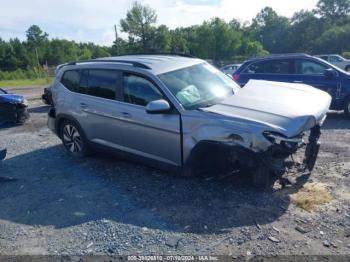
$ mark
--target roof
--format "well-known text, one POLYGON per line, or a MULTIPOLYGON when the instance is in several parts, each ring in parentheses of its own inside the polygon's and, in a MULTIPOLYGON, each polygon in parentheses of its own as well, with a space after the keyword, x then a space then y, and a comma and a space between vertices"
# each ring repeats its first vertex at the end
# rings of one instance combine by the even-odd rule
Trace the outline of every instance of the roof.
POLYGON ((279 58, 277 59, 286 58, 304 57, 311 57, 310 55, 303 53, 286 53, 284 54, 273 54, 265 56, 252 58, 247 60, 246 62, 256 61, 261 60, 265 60, 274 59, 279 58))
POLYGON ((112 63, 121 64, 128 66, 135 67, 146 70, 150 70, 154 74, 156 75, 171 71, 204 62, 203 60, 183 55, 168 55, 162 54, 158 55, 154 54, 155 55, 149 54, 145 55, 141 54, 134 55, 129 55, 109 57, 96 59, 95 60, 79 61, 68 63, 68 65, 73 65, 81 63, 91 63, 98 62, 99 64, 104 63, 105 60, 108 64, 112 63))

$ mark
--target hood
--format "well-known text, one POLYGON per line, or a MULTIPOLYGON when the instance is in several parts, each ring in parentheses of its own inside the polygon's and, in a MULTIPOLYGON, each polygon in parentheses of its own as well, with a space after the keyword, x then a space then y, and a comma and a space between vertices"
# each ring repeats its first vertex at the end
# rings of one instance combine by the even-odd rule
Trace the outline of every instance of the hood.
POLYGON ((0 103, 22 103, 24 101, 24 97, 19 95, 9 94, 0 94, 0 103))
POLYGON ((266 126, 267 131, 276 131, 288 137, 293 137, 323 121, 331 102, 331 98, 327 93, 307 85, 257 80, 250 80, 241 90, 234 95, 213 106, 203 109, 208 112, 219 114, 237 119, 242 119, 262 125, 266 126))

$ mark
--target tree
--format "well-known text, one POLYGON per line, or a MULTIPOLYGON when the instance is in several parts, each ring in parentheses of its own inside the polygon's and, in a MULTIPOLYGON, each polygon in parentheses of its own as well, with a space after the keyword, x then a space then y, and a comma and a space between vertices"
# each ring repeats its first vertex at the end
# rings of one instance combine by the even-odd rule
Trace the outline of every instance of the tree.
POLYGON ((350 11, 350 0, 319 0, 316 7, 316 13, 325 18, 329 18, 332 20, 349 15, 350 11))
POLYGON ((281 40, 286 38, 290 26, 290 22, 288 18, 278 15, 271 7, 266 7, 261 10, 253 20, 253 22, 250 28, 251 33, 251 37, 255 39, 256 41, 260 41, 266 50, 272 53, 280 53, 288 51, 286 46, 286 42, 281 40))
POLYGON ((34 44, 39 44, 47 40, 48 38, 48 34, 42 31, 39 26, 35 25, 31 25, 26 32, 27 40, 29 42, 36 43, 34 44))
POLYGON ((340 53, 340 54, 346 51, 350 50, 350 25, 339 27, 341 26, 335 26, 324 32, 315 42, 315 51, 318 53, 340 53))
POLYGON ((161 52, 169 52, 171 48, 171 35, 169 30, 167 26, 163 25, 160 25, 156 30, 153 38, 152 51, 161 52))
POLYGON ((174 53, 189 53, 188 43, 188 39, 186 37, 186 33, 182 28, 178 28, 174 30, 173 30, 170 32, 171 36, 171 44, 170 42, 171 48, 171 52, 174 53))
POLYGON ((155 24, 157 20, 157 16, 155 11, 148 6, 144 6, 137 2, 134 2, 132 8, 129 10, 127 12, 126 18, 120 20, 120 24, 122 31, 128 33, 130 37, 139 42, 140 40, 143 51, 148 52, 151 48, 151 40, 154 35, 155 31, 154 23, 155 24))
POLYGON ((48 44, 48 34, 42 31, 39 26, 35 25, 33 25, 29 27, 29 28, 26 32, 28 49, 30 50, 30 60, 35 62, 36 65, 45 63, 44 54, 46 51, 48 44))
POLYGON ((285 39, 285 41, 287 44, 287 48, 288 52, 300 52, 313 53, 315 50, 315 40, 327 29, 328 25, 326 21, 315 16, 314 12, 302 10, 295 13, 291 20, 291 26, 285 39))

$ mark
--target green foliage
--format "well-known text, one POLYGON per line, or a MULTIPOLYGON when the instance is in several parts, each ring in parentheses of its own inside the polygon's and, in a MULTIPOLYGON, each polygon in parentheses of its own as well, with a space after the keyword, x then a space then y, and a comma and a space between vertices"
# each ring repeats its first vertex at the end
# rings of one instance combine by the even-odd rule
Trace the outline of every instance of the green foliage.
POLYGON ((324 18, 337 19, 337 18, 349 15, 350 9, 350 0, 319 0, 317 4, 317 7, 316 12, 324 18))
POLYGON ((141 45, 144 51, 150 51, 152 39, 156 30, 154 26, 157 20, 157 16, 155 10, 154 10, 148 6, 144 6, 137 2, 134 2, 132 8, 128 11, 125 19, 120 19, 120 24, 122 31, 128 33, 130 37, 134 39, 134 41, 141 45))
POLYGON ((152 52, 188 53, 207 60, 219 65, 225 62, 241 62, 247 58, 266 55, 270 53, 281 53, 304 52, 312 54, 327 53, 343 53, 344 56, 349 57, 350 43, 350 0, 319 0, 314 11, 301 10, 295 13, 290 19, 280 15, 270 7, 263 8, 250 23, 242 23, 235 19, 227 22, 219 18, 213 18, 198 25, 170 29, 164 25, 156 25, 157 17, 155 10, 149 6, 134 2, 131 9, 127 11, 125 18, 120 20, 121 30, 127 34, 127 39, 117 37, 112 46, 108 47, 99 46, 92 43, 82 43, 61 39, 49 39, 48 35, 37 25, 30 26, 26 32, 27 38, 24 42, 16 38, 5 41, 0 38, 0 80, 19 79, 27 78, 32 79, 45 77, 45 71, 42 69, 43 65, 56 66, 70 61, 81 60, 120 55, 131 53, 152 52))
POLYGON ((350 59, 350 52, 348 51, 344 52, 343 51, 342 55, 344 58, 349 59, 350 59))

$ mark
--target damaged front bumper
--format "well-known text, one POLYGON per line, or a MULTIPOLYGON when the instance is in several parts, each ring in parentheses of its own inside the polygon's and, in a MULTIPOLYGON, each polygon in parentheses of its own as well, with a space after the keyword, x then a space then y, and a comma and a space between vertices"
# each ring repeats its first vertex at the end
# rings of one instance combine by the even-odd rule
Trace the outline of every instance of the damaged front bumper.
POLYGON ((26 100, 22 100, 24 101, 20 103, 1 103, 0 106, 0 121, 6 122, 10 122, 18 124, 21 124, 25 122, 29 117, 28 107, 28 103, 26 100))
POLYGON ((300 139, 299 143, 297 139, 293 140, 290 139, 289 141, 278 144, 274 144, 270 149, 260 155, 262 160, 270 169, 272 171, 276 173, 282 173, 287 171, 291 171, 295 170, 299 172, 311 172, 315 165, 319 151, 320 147, 319 139, 321 134, 320 125, 316 125, 310 130, 306 141, 300 139))

